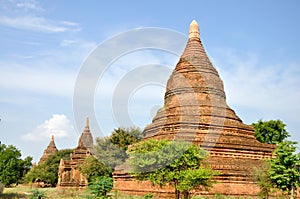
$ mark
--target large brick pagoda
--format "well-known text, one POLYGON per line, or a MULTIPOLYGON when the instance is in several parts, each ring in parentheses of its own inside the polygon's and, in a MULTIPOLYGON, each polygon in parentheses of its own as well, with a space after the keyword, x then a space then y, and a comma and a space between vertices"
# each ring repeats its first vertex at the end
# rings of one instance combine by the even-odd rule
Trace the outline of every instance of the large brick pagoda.
MULTIPOLYGON (((195 19, 190 25, 188 42, 185 49, 168 81, 164 101, 164 107, 159 110, 151 123, 144 130, 144 139, 154 138, 155 139, 166 139, 170 140, 179 139, 183 139, 201 145, 201 147, 209 151, 210 155, 208 161, 212 168, 219 171, 220 175, 215 178, 219 181, 209 192, 203 192, 198 194, 213 195, 216 193, 239 196, 248 195, 246 196, 257 195, 259 190, 254 181, 252 176, 253 168, 260 165, 263 159, 271 158, 275 146, 273 145, 260 143, 255 139, 253 127, 245 124, 227 104, 222 80, 220 78, 217 71, 210 61, 204 49, 199 36, 199 28, 195 19)), ((172 188, 168 187, 163 189, 151 187, 149 182, 137 182, 120 167, 117 167, 114 175, 115 185, 115 189, 126 193, 142 195, 153 191, 161 197, 170 196, 174 193, 172 188)))

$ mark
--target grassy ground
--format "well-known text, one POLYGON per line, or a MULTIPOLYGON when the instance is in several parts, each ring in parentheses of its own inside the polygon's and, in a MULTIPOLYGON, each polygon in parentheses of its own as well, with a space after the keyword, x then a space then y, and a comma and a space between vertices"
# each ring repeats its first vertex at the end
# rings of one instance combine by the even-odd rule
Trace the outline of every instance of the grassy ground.
MULTIPOLYGON (((52 199, 87 199, 87 195, 89 195, 88 191, 84 189, 83 190, 67 189, 45 188, 38 188, 38 189, 23 185, 19 185, 19 186, 12 188, 5 188, 3 194, 0 194, 0 198, 5 199, 28 199, 32 193, 32 191, 37 190, 44 193, 45 198, 52 199)), ((125 195, 118 192, 113 191, 109 194, 111 197, 111 199, 143 199, 147 197, 139 196, 125 195)), ((217 196, 210 198, 213 199, 233 199, 232 197, 228 197, 219 195, 221 196, 217 196)), ((204 199, 204 197, 196 196, 198 197, 193 197, 193 199, 204 199)), ((153 197, 153 199, 158 199, 157 197, 153 197)))
POLYGON ((71 199, 75 198, 80 199, 84 199, 87 194, 86 190, 76 190, 72 189, 64 190, 58 190, 55 188, 38 188, 38 189, 23 185, 19 185, 19 186, 11 188, 5 188, 3 193, 1 195, 0 193, 0 198, 7 199, 25 199, 30 198, 30 195, 32 195, 32 191, 37 190, 40 192, 43 192, 46 197, 46 198, 55 199, 71 199))

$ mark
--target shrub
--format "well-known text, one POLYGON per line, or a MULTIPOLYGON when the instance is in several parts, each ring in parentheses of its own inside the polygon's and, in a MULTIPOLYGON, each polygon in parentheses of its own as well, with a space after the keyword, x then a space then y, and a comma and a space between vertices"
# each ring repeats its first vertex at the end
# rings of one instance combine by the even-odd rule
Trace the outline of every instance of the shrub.
POLYGON ((113 187, 113 179, 110 177, 104 176, 100 176, 91 181, 88 187, 90 193, 96 197, 94 198, 104 199, 102 198, 107 198, 107 193, 110 192, 113 187))
POLYGON ((153 198, 153 194, 152 193, 148 193, 144 195, 144 199, 148 199, 153 198))
POLYGON ((30 195, 30 199, 38 199, 47 198, 45 196, 45 192, 40 191, 37 189, 31 191, 32 194, 30 195))

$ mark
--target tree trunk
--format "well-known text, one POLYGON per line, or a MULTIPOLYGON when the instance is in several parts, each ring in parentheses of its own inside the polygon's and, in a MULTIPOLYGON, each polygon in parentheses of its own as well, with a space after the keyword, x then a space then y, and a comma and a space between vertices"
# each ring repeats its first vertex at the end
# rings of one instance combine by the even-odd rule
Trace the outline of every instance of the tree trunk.
POLYGON ((187 191, 183 192, 184 199, 189 199, 189 193, 190 192, 187 191))
POLYGON ((175 178, 174 180, 173 183, 174 181, 175 195, 175 199, 180 199, 180 192, 177 188, 178 186, 178 182, 175 178))
POLYGON ((176 199, 180 199, 180 191, 175 188, 175 197, 176 199))

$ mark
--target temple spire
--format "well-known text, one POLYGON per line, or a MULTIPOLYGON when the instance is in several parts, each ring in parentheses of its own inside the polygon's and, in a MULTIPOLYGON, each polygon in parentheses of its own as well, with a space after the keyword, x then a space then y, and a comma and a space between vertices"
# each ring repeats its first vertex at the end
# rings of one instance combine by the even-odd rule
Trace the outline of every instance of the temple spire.
POLYGON ((189 32, 189 38, 199 38, 199 34, 200 34, 198 23, 197 24, 196 20, 193 20, 190 25, 189 32))
POLYGON ((51 141, 55 142, 54 141, 54 135, 52 133, 51 141))
POLYGON ((78 142, 78 146, 81 146, 82 144, 87 148, 90 150, 93 146, 93 137, 90 131, 89 124, 89 118, 87 115, 86 120, 86 122, 85 127, 82 133, 78 142))
POLYGON ((87 115, 86 119, 85 130, 89 130, 89 117, 87 115))

